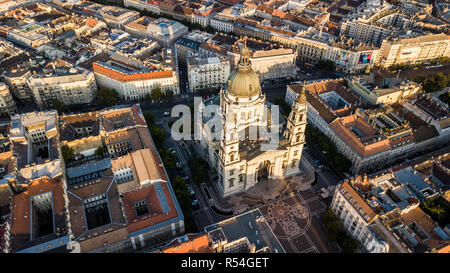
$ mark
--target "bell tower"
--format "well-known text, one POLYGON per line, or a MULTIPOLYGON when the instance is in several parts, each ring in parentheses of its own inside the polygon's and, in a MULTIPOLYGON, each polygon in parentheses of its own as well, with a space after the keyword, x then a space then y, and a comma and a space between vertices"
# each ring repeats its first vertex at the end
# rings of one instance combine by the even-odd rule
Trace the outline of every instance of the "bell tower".
POLYGON ((299 172, 299 165, 302 154, 303 146, 305 142, 305 132, 307 121, 307 114, 306 91, 305 86, 303 86, 293 106, 288 118, 287 123, 286 129, 284 133, 284 137, 288 140, 290 145, 288 149, 288 155, 287 160, 285 163, 285 176, 293 175, 299 172))

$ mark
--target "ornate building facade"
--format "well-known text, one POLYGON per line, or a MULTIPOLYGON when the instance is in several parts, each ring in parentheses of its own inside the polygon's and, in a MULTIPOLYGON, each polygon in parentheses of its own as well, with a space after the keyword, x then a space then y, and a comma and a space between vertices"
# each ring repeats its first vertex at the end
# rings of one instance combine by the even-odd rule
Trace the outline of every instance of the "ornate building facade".
POLYGON ((266 102, 266 98, 262 93, 258 75, 253 71, 250 59, 251 51, 245 46, 241 51, 240 59, 236 68, 230 75, 220 94, 220 106, 218 114, 221 119, 221 136, 218 141, 211 136, 211 126, 203 118, 202 125, 202 138, 201 143, 207 154, 210 165, 217 169, 218 177, 218 184, 224 196, 228 196, 248 189, 264 179, 279 179, 299 173, 299 165, 302 153, 306 123, 306 114, 307 110, 305 93, 303 92, 297 99, 288 118, 285 126, 281 126, 272 121, 272 116, 279 115, 269 108, 270 103, 266 102), (268 150, 266 145, 271 141, 263 137, 264 133, 269 128, 274 135, 274 128, 279 131, 275 133, 279 141, 268 150))

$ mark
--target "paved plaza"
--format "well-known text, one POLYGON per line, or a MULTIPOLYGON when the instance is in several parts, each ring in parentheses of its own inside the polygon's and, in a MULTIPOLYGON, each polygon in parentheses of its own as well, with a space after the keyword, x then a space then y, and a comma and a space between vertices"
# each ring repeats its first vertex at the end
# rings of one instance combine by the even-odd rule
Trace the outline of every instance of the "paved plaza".
POLYGON ((273 202, 260 208, 261 211, 287 253, 318 253, 337 252, 338 250, 328 243, 327 238, 320 223, 321 216, 325 213, 327 207, 314 193, 307 191, 299 192, 290 196, 273 202))

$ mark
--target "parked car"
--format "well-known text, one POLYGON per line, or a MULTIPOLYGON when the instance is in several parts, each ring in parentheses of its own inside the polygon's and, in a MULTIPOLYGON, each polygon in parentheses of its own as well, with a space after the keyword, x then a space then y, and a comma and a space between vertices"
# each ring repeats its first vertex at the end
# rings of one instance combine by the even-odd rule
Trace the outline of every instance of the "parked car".
POLYGON ((192 201, 192 207, 195 209, 199 209, 199 207, 198 200, 196 199, 192 201))
POLYGON ((164 111, 163 116, 169 116, 171 114, 169 112, 165 112, 164 111))
POLYGON ((174 154, 176 154, 176 153, 175 149, 171 147, 171 148, 168 149, 174 154))

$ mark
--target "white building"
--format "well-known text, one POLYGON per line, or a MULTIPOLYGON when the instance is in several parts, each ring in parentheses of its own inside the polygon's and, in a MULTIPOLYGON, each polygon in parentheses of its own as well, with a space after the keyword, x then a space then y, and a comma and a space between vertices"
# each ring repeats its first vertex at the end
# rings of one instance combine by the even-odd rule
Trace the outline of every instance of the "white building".
POLYGON ((124 0, 123 2, 125 7, 132 7, 137 9, 144 10, 154 13, 158 15, 160 14, 160 9, 157 2, 152 1, 148 1, 130 0, 124 0))
POLYGON ((95 96, 97 90, 97 86, 95 80, 94 73, 88 70, 71 68, 69 75, 64 75, 60 76, 56 75, 52 75, 47 77, 39 77, 33 76, 28 79, 28 84, 32 92, 35 101, 38 106, 42 108, 52 106, 53 100, 56 99, 65 105, 80 104, 88 104, 92 102, 95 96))
MULTIPOLYGON (((295 64, 297 53, 296 51, 290 48, 278 48, 280 49, 262 50, 258 50, 253 52, 251 58, 250 56, 250 61, 252 65, 252 69, 258 74, 260 81, 283 78, 291 77, 295 77, 297 72, 297 68, 295 64)), ((239 59, 239 55, 233 51, 229 51, 228 54, 232 62, 232 66, 235 67, 239 59)))
POLYGON ((26 47, 33 49, 39 46, 50 42, 48 35, 50 33, 48 28, 34 22, 30 23, 8 31, 7 38, 8 40, 26 47))
POLYGON ((0 83, 0 115, 5 116, 13 115, 15 111, 16 110, 15 103, 7 85, 1 82, 0 83))
POLYGON ((400 64, 412 64, 421 63, 427 61, 436 60, 442 57, 450 57, 450 40, 447 34, 442 33, 440 34, 430 34, 416 37, 412 37, 412 35, 406 35, 393 38, 387 38, 382 42, 376 63, 383 68, 387 68, 393 65, 400 64))
POLYGON ((357 41, 367 43, 371 43, 380 46, 383 40, 392 33, 400 29, 406 28, 411 24, 410 19, 410 15, 405 12, 401 9, 397 8, 382 0, 372 0, 364 3, 357 7, 356 11, 348 13, 341 21, 340 29, 340 33, 357 41))
POLYGON ((198 89, 210 88, 220 88, 225 83, 229 76, 230 72, 230 65, 228 59, 221 57, 204 57, 192 56, 187 59, 188 70, 189 88, 190 92, 194 92, 198 89))
POLYGON ((374 66, 373 65, 378 54, 378 48, 368 44, 357 42, 352 39, 345 38, 344 36, 338 37, 312 32, 314 33, 305 33, 305 35, 295 37, 298 59, 306 63, 316 64, 321 60, 329 60, 335 63, 337 70, 347 73, 360 73, 364 71, 368 65, 374 66))
POLYGON ((304 133, 306 125, 306 100, 304 92, 295 103, 287 121, 286 129, 273 149, 263 149, 264 145, 270 145, 268 140, 261 136, 259 139, 252 139, 256 130, 262 128, 266 129, 272 123, 271 129, 278 135, 282 126, 273 122, 272 115, 280 115, 268 109, 257 74, 252 70, 250 60, 251 51, 245 46, 241 51, 241 57, 236 69, 231 73, 226 85, 221 91, 219 116, 222 128, 216 128, 204 119, 201 123, 202 133, 201 144, 204 149, 210 165, 217 169, 218 177, 217 185, 225 197, 248 189, 264 179, 279 179, 300 173, 299 166, 304 142, 304 133), (219 139, 213 136, 217 129, 221 132, 219 139))
POLYGON ((189 32, 187 27, 176 21, 167 19, 162 17, 154 20, 148 17, 144 16, 137 20, 125 25, 125 30, 131 33, 140 37, 145 37, 150 38, 158 42, 162 47, 167 47, 173 44, 177 39, 182 37, 189 32))
POLYGON ((139 12, 126 9, 114 6, 103 6, 98 12, 98 17, 104 20, 107 24, 111 26, 111 27, 120 28, 129 23, 139 18, 139 12))
POLYGON ((103 87, 117 91, 120 97, 126 100, 132 100, 143 99, 149 96, 154 88, 160 87, 163 94, 170 90, 175 94, 179 94, 179 83, 177 70, 173 66, 171 54, 171 50, 167 49, 168 54, 165 55, 166 65, 161 65, 156 69, 150 69, 145 66, 143 62, 120 54, 111 55, 111 59, 106 62, 98 62, 93 64, 93 69, 96 81, 99 88, 103 87))
POLYGON ((234 28, 234 21, 230 18, 228 18, 219 14, 218 14, 210 18, 210 26, 217 30, 221 32, 233 32, 234 28))
POLYGON ((30 88, 28 84, 28 80, 31 76, 31 72, 27 69, 13 69, 8 71, 3 75, 5 82, 9 87, 10 90, 16 98, 23 100, 30 100, 33 96, 30 88))
MULTIPOLYGON (((331 208, 336 215, 342 222, 346 231, 354 238, 358 240, 367 251, 371 253, 386 253, 390 252, 407 253, 411 251, 404 247, 395 239, 390 240, 392 245, 387 242, 387 238, 381 238, 384 237, 394 237, 380 221, 378 215, 371 206, 365 202, 365 201, 352 186, 349 181, 345 181, 337 186, 331 205, 331 208), (393 250, 395 246, 395 252, 393 250)), ((357 180, 357 178, 350 181, 353 181, 357 180)))

